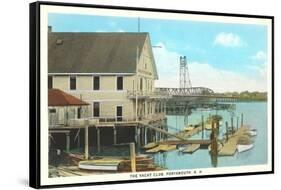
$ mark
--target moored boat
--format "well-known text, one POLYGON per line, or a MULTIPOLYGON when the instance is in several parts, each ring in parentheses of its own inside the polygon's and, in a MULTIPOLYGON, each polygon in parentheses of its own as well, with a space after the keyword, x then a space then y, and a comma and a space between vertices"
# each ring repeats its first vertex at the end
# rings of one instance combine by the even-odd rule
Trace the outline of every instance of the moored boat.
POLYGON ((194 129, 195 127, 193 125, 189 125, 183 129, 185 130, 183 131, 190 131, 194 129))
MULTIPOLYGON (((222 148, 223 147, 222 143, 217 143, 217 151, 219 152, 222 148)), ((211 152, 211 145, 208 146, 208 151, 211 152)))
POLYGON ((149 143, 142 147, 144 149, 150 149, 158 146, 158 143, 154 142, 150 142, 152 143, 149 143))
POLYGON ((239 153, 250 150, 251 149, 254 147, 254 144, 244 145, 238 144, 237 146, 237 150, 239 153))

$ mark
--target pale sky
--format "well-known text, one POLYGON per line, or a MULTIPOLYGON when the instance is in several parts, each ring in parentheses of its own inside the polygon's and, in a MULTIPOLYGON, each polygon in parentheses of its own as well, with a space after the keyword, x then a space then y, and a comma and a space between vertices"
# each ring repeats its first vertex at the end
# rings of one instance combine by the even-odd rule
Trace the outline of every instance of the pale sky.
MULTIPOLYGON (((232 91, 266 91, 267 87, 267 26, 248 24, 233 24, 208 22, 150 19, 140 17, 140 32, 149 32, 151 40, 152 46, 160 46, 163 48, 153 48, 159 79, 156 83, 156 87, 179 87, 179 57, 185 55, 187 58, 191 82, 193 87, 201 86, 211 88, 217 92, 232 91)), ((48 24, 52 26, 54 32, 137 32, 137 18, 84 15, 64 14, 50 14, 48 24)))

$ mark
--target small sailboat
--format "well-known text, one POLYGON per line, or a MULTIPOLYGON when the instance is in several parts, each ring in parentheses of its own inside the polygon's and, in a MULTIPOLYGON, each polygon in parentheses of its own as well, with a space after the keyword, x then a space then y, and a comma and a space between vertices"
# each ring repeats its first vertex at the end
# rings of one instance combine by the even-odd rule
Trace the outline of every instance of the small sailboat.
POLYGON ((250 150, 251 149, 254 147, 254 144, 245 145, 239 144, 237 146, 237 150, 239 153, 250 150))

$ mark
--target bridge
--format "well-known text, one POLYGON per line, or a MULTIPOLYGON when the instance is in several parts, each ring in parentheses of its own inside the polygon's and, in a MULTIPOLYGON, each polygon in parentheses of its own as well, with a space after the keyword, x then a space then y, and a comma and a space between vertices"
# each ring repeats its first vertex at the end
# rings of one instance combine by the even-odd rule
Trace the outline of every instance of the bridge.
POLYGON ((166 111, 167 115, 189 115, 191 112, 191 110, 199 109, 212 110, 224 110, 235 109, 235 105, 233 103, 237 101, 237 98, 229 96, 225 96, 216 94, 213 90, 205 87, 193 87, 189 88, 155 88, 155 92, 141 92, 131 91, 127 93, 128 98, 133 99, 137 98, 140 99, 155 99, 159 101, 166 101, 166 111), (137 92, 137 97, 136 95, 137 92))
POLYGON ((168 96, 198 96, 200 97, 211 96, 215 94, 214 91, 208 88, 204 87, 192 87, 188 88, 156 88, 156 91, 160 93, 161 94, 166 94, 168 96))
POLYGON ((166 101, 166 113, 169 115, 189 115, 192 109, 196 109, 198 108, 219 110, 220 109, 232 109, 234 105, 233 102, 237 101, 237 98, 230 96, 226 96, 215 93, 212 89, 204 87, 192 87, 191 82, 189 75, 187 60, 186 56, 180 56, 180 72, 179 81, 180 83, 179 88, 155 88, 155 92, 136 91, 132 91, 128 92, 128 98, 134 99, 138 98, 139 99, 155 99, 161 101, 166 101))

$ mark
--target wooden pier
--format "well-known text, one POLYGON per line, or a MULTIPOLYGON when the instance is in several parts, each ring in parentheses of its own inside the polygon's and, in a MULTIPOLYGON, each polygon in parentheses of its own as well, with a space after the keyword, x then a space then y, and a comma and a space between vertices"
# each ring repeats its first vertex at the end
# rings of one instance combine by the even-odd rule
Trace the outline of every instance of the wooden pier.
POLYGON ((248 127, 244 126, 243 126, 239 128, 234 134, 230 136, 221 149, 218 153, 218 156, 233 156, 235 154, 237 146, 238 143, 240 138, 245 137, 246 134, 247 136, 248 131, 248 127))
POLYGON ((186 153, 187 153, 191 154, 196 151, 200 148, 200 144, 192 144, 190 145, 185 149, 181 152, 186 153))

